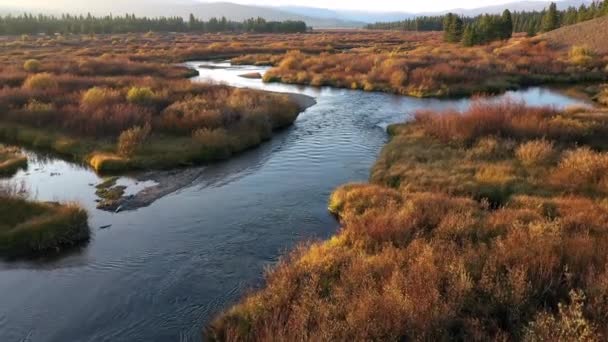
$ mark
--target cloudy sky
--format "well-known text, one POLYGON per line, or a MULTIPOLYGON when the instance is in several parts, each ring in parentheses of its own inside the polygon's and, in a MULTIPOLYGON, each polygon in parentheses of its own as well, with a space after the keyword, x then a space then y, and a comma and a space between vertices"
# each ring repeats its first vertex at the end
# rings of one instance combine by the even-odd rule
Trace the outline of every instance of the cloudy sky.
POLYGON ((513 2, 508 0, 461 0, 457 1, 451 0, 363 0, 335 0, 331 1, 323 0, 235 0, 234 2, 250 4, 258 4, 275 6, 276 5, 292 5, 312 7, 331 8, 350 9, 380 11, 405 11, 410 12, 437 11, 458 8, 474 8, 513 2))
MULTIPOLYGON (((233 2, 247 4, 268 5, 272 6, 285 5, 294 5, 312 7, 339 9, 351 9, 373 11, 391 11, 424 12, 446 10, 456 8, 473 8, 514 2, 516 0, 461 0, 457 1, 451 0, 335 0, 331 1, 323 0, 105 0, 104 3, 108 7, 115 3, 135 2, 139 4, 149 2, 180 3, 199 1, 215 2, 222 1, 233 2)), ((41 9, 50 7, 51 3, 55 7, 63 5, 67 8, 71 5, 75 4, 82 5, 93 0, 0 0, 0 5, 20 7, 27 6, 41 9)))

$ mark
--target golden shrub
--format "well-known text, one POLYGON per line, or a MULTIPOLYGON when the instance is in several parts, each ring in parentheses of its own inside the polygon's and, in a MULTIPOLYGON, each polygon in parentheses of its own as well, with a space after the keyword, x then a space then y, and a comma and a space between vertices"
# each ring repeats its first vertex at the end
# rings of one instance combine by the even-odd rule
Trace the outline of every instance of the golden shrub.
POLYGON ((584 66, 590 64, 594 59, 594 54, 592 50, 585 46, 573 46, 570 51, 569 54, 570 61, 574 64, 584 66))
POLYGON ((608 190, 608 153, 596 152, 587 147, 583 147, 574 150, 566 151, 553 175, 553 181, 558 185, 569 188, 573 190, 580 190, 603 191, 608 190))
POLYGON ((528 342, 553 341, 583 341, 587 342, 602 341, 601 337, 597 332, 597 328, 584 317, 584 305, 585 297, 583 293, 579 291, 571 291, 570 296, 570 303, 566 305, 560 302, 557 315, 553 315, 549 313, 540 313, 525 331, 524 341, 528 342))
POLYGON ((23 69, 28 72, 37 72, 40 70, 41 64, 37 59, 30 59, 25 62, 24 61, 23 69))
POLYGON ((93 87, 82 94, 81 101, 81 105, 86 107, 93 108, 110 104, 116 102, 120 99, 120 93, 116 90, 111 89, 109 88, 93 87))
POLYGON ((535 140, 527 142, 522 144, 516 149, 515 154, 518 160, 523 164, 527 166, 542 165, 547 163, 551 161, 555 155, 554 143, 543 139, 541 140, 535 140))
POLYGON ((124 157, 128 157, 133 155, 141 146, 146 140, 149 136, 151 132, 151 126, 147 124, 143 126, 136 126, 125 131, 121 133, 118 140, 117 149, 118 154, 124 157))
POLYGON ((58 83, 53 74, 47 73, 39 73, 28 77, 23 84, 23 88, 31 90, 49 90, 54 89, 58 87, 58 83))
POLYGON ((132 87, 127 94, 127 101, 131 103, 146 105, 150 104, 156 99, 156 95, 152 89, 148 87, 132 87))

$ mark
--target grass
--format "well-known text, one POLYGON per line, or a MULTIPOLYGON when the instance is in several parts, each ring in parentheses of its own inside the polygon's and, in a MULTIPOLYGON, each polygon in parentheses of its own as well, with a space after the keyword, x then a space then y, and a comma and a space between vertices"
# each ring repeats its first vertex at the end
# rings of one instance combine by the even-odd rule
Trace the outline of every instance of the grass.
POLYGON ((372 172, 370 184, 349 184, 336 189, 329 201, 329 210, 339 217, 343 228, 330 240, 302 244, 268 271, 265 285, 216 318, 205 332, 210 340, 487 340, 604 340, 608 334, 605 322, 608 293, 605 283, 608 278, 608 194, 606 190, 606 112, 574 110, 562 112, 547 108, 529 108, 520 103, 479 103, 463 113, 420 113, 413 122, 390 126, 391 140, 383 150, 372 172))
POLYGON ((42 203, 32 201, 16 196, 9 196, 0 194, 0 216, 3 220, 0 224, 0 256, 8 258, 34 257, 50 253, 55 253, 78 245, 88 240, 90 236, 87 213, 81 208, 73 204, 42 203))
POLYGON ((0 177, 5 176, 11 176, 21 169, 27 168, 28 161, 26 156, 24 156, 18 148, 7 147, 0 144, 0 177))

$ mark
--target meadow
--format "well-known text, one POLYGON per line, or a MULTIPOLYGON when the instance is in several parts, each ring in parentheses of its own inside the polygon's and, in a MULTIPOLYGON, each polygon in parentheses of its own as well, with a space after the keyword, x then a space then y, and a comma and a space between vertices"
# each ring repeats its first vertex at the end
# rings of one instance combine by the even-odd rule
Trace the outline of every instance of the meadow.
POLYGON ((303 244, 268 271, 266 285, 218 317, 206 331, 211 340, 449 340, 601 341, 608 336, 605 323, 608 293, 608 233, 608 149, 605 139, 608 128, 608 110, 534 108, 512 101, 497 103, 480 100, 465 112, 419 112, 412 122, 390 126, 391 139, 374 166, 369 184, 348 184, 337 189, 330 198, 329 209, 340 218, 342 229, 329 240, 303 244))
POLYGON ((3 36, 0 40, 0 141, 53 151, 70 159, 87 162, 98 172, 109 173, 140 169, 164 169, 198 164, 227 158, 271 138, 273 131, 290 125, 303 109, 287 96, 210 84, 194 84, 186 79, 196 73, 179 65, 181 61, 231 58, 235 64, 275 65, 264 77, 265 82, 282 82, 389 92, 414 96, 463 96, 480 93, 495 93, 530 85, 554 83, 563 84, 599 81, 608 78, 608 58, 579 46, 568 51, 555 47, 543 40, 518 36, 513 39, 470 48, 443 42, 439 32, 358 31, 354 30, 287 34, 238 34, 142 33, 107 35, 3 36))
POLYGON ((597 53, 582 46, 564 49, 541 38, 529 38, 520 34, 512 38, 474 47, 464 47, 460 44, 446 43, 439 32, 404 34, 403 43, 390 46, 371 46, 335 53, 310 54, 300 51, 293 51, 280 58, 269 59, 263 56, 258 61, 275 65, 264 77, 265 81, 356 89, 368 91, 379 91, 419 97, 458 97, 479 94, 492 94, 539 84, 570 84, 602 81, 608 79, 608 55, 597 53))
MULTIPOLYGON (((0 42, 0 57, 2 61, 0 87, 0 140, 37 149, 50 150, 73 160, 87 162, 98 172, 122 172, 135 169, 160 169, 191 165, 227 158, 271 138, 274 131, 291 125, 303 108, 289 96, 212 84, 195 84, 186 79, 197 73, 178 65, 175 61, 189 59, 187 52, 176 48, 172 51, 156 50, 163 42, 163 36, 139 35, 122 35, 120 42, 111 36, 97 37, 83 36, 30 38, 16 37, 0 42)), ((171 37, 165 44, 173 45, 176 41, 171 37)), ((208 45, 210 51, 214 51, 213 43, 208 45)))

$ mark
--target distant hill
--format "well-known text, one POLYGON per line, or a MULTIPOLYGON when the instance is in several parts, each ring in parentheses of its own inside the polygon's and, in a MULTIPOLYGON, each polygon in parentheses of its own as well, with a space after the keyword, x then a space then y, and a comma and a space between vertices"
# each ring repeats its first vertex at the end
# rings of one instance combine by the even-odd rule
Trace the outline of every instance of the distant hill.
POLYGON ((225 17, 231 20, 240 21, 254 17, 262 17, 268 20, 284 21, 289 20, 300 20, 306 22, 310 26, 320 28, 333 28, 342 27, 346 28, 361 27, 365 23, 330 17, 312 17, 295 13, 287 12, 277 8, 236 4, 227 2, 212 2, 208 3, 191 0, 134 0, 110 1, 66 0, 29 0, 17 7, 6 8, 5 12, 17 14, 27 11, 33 13, 41 13, 59 14, 63 13, 103 15, 111 14, 121 15, 126 13, 152 17, 165 16, 180 16, 186 18, 192 13, 199 18, 207 20, 213 17, 225 17))
POLYGON ((491 14, 497 14, 502 12, 506 9, 513 11, 541 11, 548 7, 551 2, 555 2, 557 5, 559 10, 566 9, 572 6, 577 8, 582 4, 588 4, 592 3, 592 0, 565 0, 559 1, 520 1, 498 5, 475 8, 476 9, 457 9, 459 8, 441 12, 442 13, 446 13, 450 12, 466 16, 475 16, 486 13, 491 14))
POLYGON ((280 6, 278 7, 274 7, 283 11, 306 16, 320 18, 338 18, 344 20, 365 23, 372 23, 382 21, 395 21, 415 17, 416 15, 412 13, 400 12, 393 12, 389 11, 385 12, 377 12, 365 11, 328 9, 312 7, 294 6, 280 6))
MULTIPOLYGON (((473 9, 466 9, 458 8, 436 12, 411 13, 394 11, 382 12, 347 10, 326 9, 322 8, 299 6, 283 6, 273 7, 282 11, 310 17, 323 18, 329 18, 366 23, 387 22, 398 21, 425 15, 433 16, 445 14, 450 12, 466 16, 475 16, 486 13, 491 14, 497 14, 502 12, 506 9, 513 11, 541 11, 549 6, 552 0, 540 0, 536 1, 528 0, 523 1, 514 1, 499 5, 481 7, 473 9)), ((590 4, 593 0, 553 0, 558 5, 558 9, 566 9, 571 6, 578 7, 582 4, 590 4)))
POLYGON ((564 27, 539 36, 558 46, 569 48, 575 45, 586 46, 598 53, 608 53, 608 16, 603 17, 573 25, 564 27))
MULTIPOLYGON (((424 15, 439 15, 451 12, 469 16, 474 16, 485 13, 499 13, 507 8, 513 11, 523 11, 542 10, 549 5, 550 1, 516 1, 501 5, 482 7, 474 9, 454 9, 440 12, 418 13, 411 13, 394 11, 383 12, 348 10, 339 10, 301 6, 265 6, 243 5, 227 2, 202 2, 194 0, 132 0, 110 1, 68 0, 1 0, 9 5, 0 4, 0 13, 10 13, 19 14, 24 12, 60 14, 64 13, 104 15, 111 14, 121 15, 126 13, 152 17, 165 16, 179 16, 186 17, 191 13, 202 19, 224 16, 231 20, 240 21, 253 17, 262 17, 268 20, 300 20, 315 28, 351 28, 362 27, 369 23, 397 21, 424 15)), ((593 0, 564 0, 556 2, 561 10, 571 6, 579 7, 582 3, 588 4, 593 0)))

